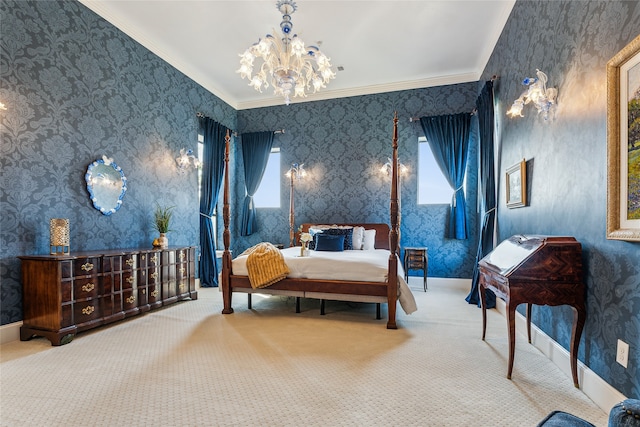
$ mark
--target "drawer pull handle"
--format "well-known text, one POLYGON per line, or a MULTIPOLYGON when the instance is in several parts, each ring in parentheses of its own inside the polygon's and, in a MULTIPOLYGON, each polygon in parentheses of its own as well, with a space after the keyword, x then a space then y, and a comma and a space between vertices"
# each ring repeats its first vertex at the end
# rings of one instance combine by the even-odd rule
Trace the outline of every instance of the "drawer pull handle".
POLYGON ((158 274, 159 273, 155 272, 151 274, 150 277, 155 280, 156 279, 158 278, 158 274))
POLYGON ((159 291, 158 290, 154 290, 151 294, 151 296, 155 298, 156 297, 159 295, 159 291))
POLYGON ((184 260, 185 256, 185 253, 184 252, 180 252, 179 254, 179 258, 181 261, 184 260))
POLYGON ((94 267, 95 266, 91 263, 88 262, 84 264, 81 267, 82 270, 87 272, 91 271, 94 267))
POLYGON ((127 259, 125 262, 127 265, 131 267, 132 266, 135 264, 135 260, 133 259, 127 259))
POLYGON ((135 295, 134 297, 133 295, 129 297, 125 300, 128 304, 132 304, 136 300, 135 295))
POLYGON ((150 261, 155 264, 156 264, 158 259, 156 254, 155 256, 154 254, 154 256, 150 258, 150 261))
POLYGON ((132 284, 135 282, 135 278, 131 276, 129 277, 127 277, 126 280, 127 283, 132 284))
POLYGON ((93 306, 88 306, 82 309, 82 313, 85 315, 90 315, 95 311, 95 307, 93 306))
POLYGON ((184 284, 180 284, 179 287, 180 291, 183 292, 185 291, 186 287, 186 285, 184 284))
POLYGON ((85 285, 83 285, 81 289, 85 292, 89 292, 95 289, 95 285, 93 283, 89 283, 85 285))
POLYGON ((141 292, 143 295, 146 294, 146 289, 142 289, 141 292))
POLYGON ((184 274, 184 273, 186 269, 183 267, 182 266, 179 270, 180 273, 183 274, 184 274))
POLYGON ((146 255, 142 255, 141 258, 143 260, 147 259, 146 258, 146 255))

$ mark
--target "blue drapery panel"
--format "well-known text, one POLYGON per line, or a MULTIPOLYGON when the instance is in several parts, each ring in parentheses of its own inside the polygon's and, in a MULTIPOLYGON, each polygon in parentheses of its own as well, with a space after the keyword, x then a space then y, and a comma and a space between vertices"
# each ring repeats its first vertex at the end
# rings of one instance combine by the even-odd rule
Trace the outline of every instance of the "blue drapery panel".
POLYGON ((470 120, 471 116, 468 112, 459 114, 424 117, 420 118, 420 122, 435 159, 454 191, 449 220, 448 238, 459 239, 467 239, 468 235, 467 228, 465 195, 463 189, 463 185, 467 162, 470 128, 470 120))
POLYGON ((241 236, 248 236, 257 231, 257 223, 255 210, 253 202, 253 197, 259 186, 266 168, 273 143, 274 137, 274 132, 256 132, 252 133, 247 133, 242 135, 242 149, 243 157, 246 195, 243 204, 241 230, 241 236))
POLYGON ((201 255, 199 267, 201 287, 218 287, 218 269, 216 263, 216 249, 212 219, 217 202, 223 178, 224 166, 225 139, 227 128, 207 117, 199 117, 200 131, 203 135, 204 139, 203 147, 201 195, 200 202, 200 239, 201 255))
MULTIPOLYGON (((476 102, 479 130, 479 151, 480 155, 479 166, 480 202, 482 223, 481 227, 475 264, 473 274, 471 289, 465 300, 470 304, 481 305, 479 294, 479 275, 478 262, 494 249, 494 235, 496 212, 496 198, 494 156, 494 110, 493 81, 487 81, 476 102)), ((486 300, 487 308, 495 308, 495 294, 487 289, 486 300)))

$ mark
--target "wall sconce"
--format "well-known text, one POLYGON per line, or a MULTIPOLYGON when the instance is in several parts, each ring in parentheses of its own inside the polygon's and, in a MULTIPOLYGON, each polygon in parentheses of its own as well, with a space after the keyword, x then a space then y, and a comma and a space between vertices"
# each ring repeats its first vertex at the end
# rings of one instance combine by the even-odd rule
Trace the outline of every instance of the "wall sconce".
POLYGON ((201 163, 198 158, 194 155, 193 150, 189 149, 184 149, 184 148, 180 150, 180 156, 176 158, 176 162, 179 169, 183 174, 192 162, 194 168, 198 168, 201 163))
POLYGON ((56 219, 50 219, 50 255, 68 255, 70 251, 69 240, 70 242, 69 219, 62 219, 58 218, 56 219))
MULTIPOLYGON (((388 176, 390 176, 392 172, 392 161, 389 157, 388 162, 383 165, 380 170, 380 171, 388 176)), ((398 161, 400 176, 404 176, 408 174, 408 172, 409 172, 408 167, 398 161)))
POLYGON ((290 242, 290 247, 295 246, 295 237, 294 226, 295 222, 294 217, 294 181, 303 179, 307 174, 303 167, 304 164, 293 163, 290 168, 285 174, 290 180, 290 210, 289 214, 290 242))
POLYGON ((548 120, 550 113, 554 113, 557 100, 558 92, 556 88, 547 88, 546 85, 548 79, 546 74, 538 69, 536 69, 536 78, 527 77, 523 80, 522 84, 528 87, 526 91, 515 101, 507 113, 510 117, 524 117, 522 111, 525 105, 532 102, 539 114, 542 113, 544 120, 548 120))

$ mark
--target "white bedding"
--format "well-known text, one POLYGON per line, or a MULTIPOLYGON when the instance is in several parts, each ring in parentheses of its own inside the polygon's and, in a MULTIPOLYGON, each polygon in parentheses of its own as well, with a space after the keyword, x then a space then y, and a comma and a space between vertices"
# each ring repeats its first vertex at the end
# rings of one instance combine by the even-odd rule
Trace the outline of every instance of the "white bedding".
MULTIPOLYGON (((388 263, 390 251, 382 249, 370 250, 348 250, 339 252, 319 251, 309 251, 309 256, 300 258, 300 247, 292 247, 281 250, 290 271, 289 278, 301 278, 335 280, 356 281, 386 282, 388 274, 388 263)), ((400 304, 406 314, 410 314, 417 309, 414 297, 404 278, 404 273, 401 263, 398 261, 398 291, 400 304)), ((247 255, 240 255, 232 261, 232 270, 234 275, 248 276, 246 264, 247 255)))

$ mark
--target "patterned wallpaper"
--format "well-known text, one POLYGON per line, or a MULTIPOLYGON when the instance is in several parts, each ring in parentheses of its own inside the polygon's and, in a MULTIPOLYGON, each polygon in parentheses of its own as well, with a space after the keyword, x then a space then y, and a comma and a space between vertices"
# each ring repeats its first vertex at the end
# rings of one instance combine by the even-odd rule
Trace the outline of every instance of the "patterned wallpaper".
MULTIPOLYGON (((640 3, 636 1, 542 2, 518 1, 482 77, 500 75, 495 87, 501 161, 500 178, 509 166, 525 158, 531 171, 529 196, 530 206, 517 209, 506 209, 504 184, 500 186, 499 221, 499 240, 521 233, 573 236, 582 243, 587 292, 587 321, 580 346, 579 359, 606 381, 628 397, 640 398, 640 244, 606 239, 607 165, 606 112, 606 62, 640 33, 640 3), (525 118, 510 119, 504 113, 523 90, 521 79, 534 74, 537 67, 549 75, 549 86, 559 89, 557 118, 546 124, 529 105, 524 109, 525 118), (630 344, 628 369, 615 362, 617 338, 630 344)), ((535 307, 532 321, 564 347, 569 348, 572 319, 572 309, 565 307, 535 307)))
POLYGON ((0 5, 2 19, 0 99, 8 108, 0 113, 0 165, 2 172, 0 187, 0 233, 1 315, 2 325, 22 320, 22 308, 19 255, 49 253, 49 218, 69 218, 71 250, 89 250, 107 248, 149 247, 156 236, 150 223, 155 202, 175 206, 175 220, 168 236, 172 245, 199 245, 197 177, 194 168, 181 175, 174 165, 180 148, 197 148, 197 112, 202 112, 231 128, 236 126, 236 111, 79 3, 72 1, 2 1, 0 5), (104 154, 109 155, 123 170, 129 184, 121 209, 111 216, 105 216, 91 206, 84 178, 87 166, 104 154))
MULTIPOLYGON (((418 136, 424 135, 418 122, 409 123, 409 117, 457 113, 473 110, 477 96, 475 83, 462 84, 306 103, 238 111, 238 128, 244 132, 285 128, 285 134, 276 134, 274 146, 281 146, 281 209, 258 209, 259 232, 245 238, 236 238, 234 243, 242 249, 263 240, 289 245, 289 181, 284 175, 292 163, 303 163, 308 176, 295 184, 295 226, 305 222, 328 223, 353 222, 389 222, 390 180, 379 171, 381 167, 391 155, 394 110, 398 112, 399 160, 408 167, 410 172, 403 180, 401 194, 402 215, 401 230, 401 246, 427 246, 429 254, 429 275, 437 277, 471 277, 476 253, 476 213, 477 162, 475 134, 470 145, 467 180, 469 230, 471 237, 467 240, 445 239, 445 227, 448 223, 448 205, 417 205, 418 136)), ((244 195, 243 176, 236 172, 236 194, 244 195)), ((239 215, 241 206, 236 205, 233 210, 239 215)), ((418 270, 410 274, 422 274, 418 270)))

